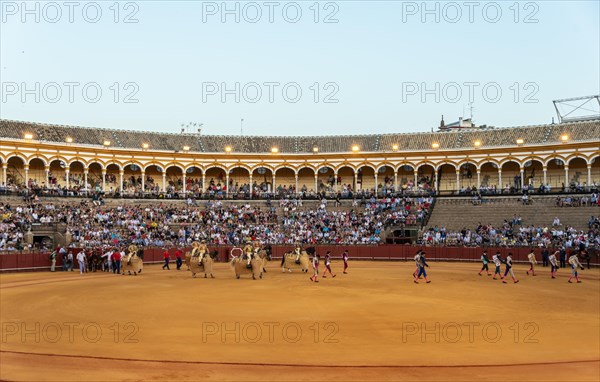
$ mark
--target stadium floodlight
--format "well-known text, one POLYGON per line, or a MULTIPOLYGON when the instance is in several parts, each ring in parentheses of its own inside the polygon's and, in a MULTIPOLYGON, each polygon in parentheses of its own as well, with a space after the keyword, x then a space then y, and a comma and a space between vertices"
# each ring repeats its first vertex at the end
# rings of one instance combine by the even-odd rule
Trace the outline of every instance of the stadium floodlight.
POLYGON ((588 96, 564 99, 556 100, 553 101, 560 123, 596 120, 600 120, 600 95, 594 95, 592 96, 588 96))
POLYGON ((312 153, 317 153, 319 152, 319 148, 316 146, 314 146, 312 151, 314 152, 312 153))
POLYGON ((142 146, 143 149, 145 150, 149 148, 149 144, 147 143, 143 143, 142 146))
POLYGON ((190 146, 186 145, 184 146, 183 147, 183 151, 188 151, 190 150, 190 146))
POLYGON ((433 142, 431 146, 434 150, 435 150, 439 149, 440 145, 438 142, 433 142))
POLYGON ((399 145, 397 144, 393 144, 392 148, 394 152, 395 151, 398 151, 399 147, 399 145))
POLYGON ((520 138, 519 138, 516 140, 516 144, 519 145, 519 146, 524 144, 524 139, 520 138))
POLYGON ((71 137, 66 137, 66 142, 69 143, 73 143, 73 138, 71 137))
POLYGON ((567 134, 562 134, 560 138, 561 141, 564 142, 568 142, 570 138, 571 137, 567 134))
POLYGON ((476 147, 480 147, 482 144, 483 143, 479 140, 477 140, 474 142, 474 146, 476 147))
POLYGON ((25 133, 27 134, 24 134, 24 139, 29 140, 33 139, 33 134, 29 133, 25 133))
POLYGON ((279 151, 278 147, 272 147, 271 149, 271 153, 275 154, 279 152, 279 151))
POLYGON ((353 145, 351 149, 352 149, 353 152, 358 152, 360 149, 361 148, 357 145, 353 145))
POLYGON ((228 153, 232 152, 232 147, 230 146, 226 146, 225 148, 225 152, 228 153))
POLYGON ((111 141, 109 140, 104 140, 103 143, 104 146, 107 147, 111 145, 111 141))

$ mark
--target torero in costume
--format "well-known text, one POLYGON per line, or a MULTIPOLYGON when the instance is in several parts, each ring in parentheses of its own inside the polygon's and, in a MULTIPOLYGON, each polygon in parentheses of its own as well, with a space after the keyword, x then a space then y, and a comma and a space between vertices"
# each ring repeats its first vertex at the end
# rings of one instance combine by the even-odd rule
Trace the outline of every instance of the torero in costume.
POLYGON ((568 262, 571 265, 572 271, 571 275, 568 280, 569 283, 572 283, 572 278, 575 278, 577 283, 581 283, 578 276, 578 268, 582 269, 580 270, 584 270, 583 266, 580 262, 577 254, 575 253, 569 257, 568 262))
POLYGON ((560 256, 560 251, 555 251, 554 253, 549 256, 548 260, 551 266, 551 278, 554 279, 556 278, 556 274, 558 269, 559 269, 558 256, 560 256))
POLYGON ((532 249, 528 255, 528 260, 530 264, 530 268, 527 272, 527 275, 531 274, 530 273, 531 271, 532 276, 536 276, 535 275, 534 267, 537 263, 535 256, 535 254, 533 250, 532 249))

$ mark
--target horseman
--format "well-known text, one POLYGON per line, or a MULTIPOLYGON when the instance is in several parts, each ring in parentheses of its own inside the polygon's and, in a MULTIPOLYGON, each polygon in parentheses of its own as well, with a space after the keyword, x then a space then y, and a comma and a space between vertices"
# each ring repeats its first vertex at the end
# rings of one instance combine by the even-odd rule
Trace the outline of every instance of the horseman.
POLYGON ((256 257, 258 257, 259 253, 262 249, 262 246, 259 240, 257 240, 253 242, 253 255, 256 257))
POLYGON ((294 254, 296 255, 295 262, 296 264, 300 264, 300 257, 302 253, 302 248, 298 243, 294 249, 294 254))
POLYGON ((137 256, 141 259, 143 260, 144 258, 144 250, 142 246, 140 246, 142 245, 138 246, 137 252, 137 256))
POLYGON ((255 252, 255 248, 251 241, 252 240, 247 240, 245 247, 243 249, 244 256, 247 258, 247 268, 251 268, 251 261, 255 252))
POLYGON ((135 244, 131 244, 128 248, 128 254, 126 258, 128 266, 129 265, 131 265, 131 260, 133 256, 137 254, 138 250, 138 248, 135 244))
POLYGON ((199 264, 203 262, 202 261, 205 255, 207 255, 209 252, 207 245, 205 240, 202 240, 198 246, 197 244, 196 251, 197 254, 196 254, 199 258, 199 264))

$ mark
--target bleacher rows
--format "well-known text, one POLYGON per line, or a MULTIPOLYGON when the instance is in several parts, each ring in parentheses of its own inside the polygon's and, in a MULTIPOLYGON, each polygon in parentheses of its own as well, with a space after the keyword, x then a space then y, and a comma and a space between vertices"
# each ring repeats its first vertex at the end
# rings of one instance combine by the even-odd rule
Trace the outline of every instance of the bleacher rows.
POLYGON ((521 216, 524 225, 551 227, 554 217, 560 217, 562 227, 571 226, 578 230, 586 230, 589 216, 598 216, 599 207, 593 205, 573 207, 556 207, 556 196, 533 196, 531 205, 523 205, 521 197, 508 197, 484 198, 482 205, 473 205, 472 200, 468 198, 441 198, 436 201, 436 205, 428 222, 427 229, 434 227, 444 227, 449 231, 459 231, 464 228, 472 230, 479 224, 490 224, 496 227, 501 227, 505 219, 509 220, 515 215, 521 216))
POLYGON ((231 136, 164 133, 107 129, 44 124, 7 120, 0 120, 0 138, 24 139, 25 134, 32 134, 34 140, 64 143, 67 137, 73 138, 73 145, 102 145, 106 141, 110 141, 111 147, 141 149, 143 144, 148 144, 150 150, 180 151, 187 145, 194 152, 223 152, 226 146, 231 146, 233 152, 244 153, 269 153, 273 147, 277 147, 280 153, 311 153, 316 146, 321 153, 349 152, 354 144, 363 152, 390 152, 396 144, 399 151, 431 151, 433 142, 439 144, 439 150, 448 149, 473 148, 476 141, 480 142, 481 148, 494 147, 515 146, 517 139, 523 139, 525 145, 560 143, 562 135, 567 134, 570 141, 581 141, 600 140, 600 120, 592 121, 522 127, 483 129, 474 129, 429 133, 383 134, 335 136, 231 136))

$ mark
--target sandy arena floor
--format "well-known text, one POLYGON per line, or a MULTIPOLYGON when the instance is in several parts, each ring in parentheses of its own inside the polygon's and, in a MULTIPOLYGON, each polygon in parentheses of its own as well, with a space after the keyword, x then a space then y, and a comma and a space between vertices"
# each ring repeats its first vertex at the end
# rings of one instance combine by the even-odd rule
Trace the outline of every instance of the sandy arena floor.
POLYGON ((236 281, 227 263, 216 264, 215 279, 193 279, 188 271, 162 271, 160 265, 147 265, 140 276, 120 276, 104 273, 17 273, 0 275, 0 319, 1 323, 0 380, 95 381, 118 380, 417 380, 468 380, 539 381, 562 380, 600 380, 600 271, 596 269, 582 271, 583 284, 567 284, 568 269, 560 269, 558 279, 550 279, 548 268, 540 268, 537 277, 527 277, 525 264, 514 267, 521 283, 505 285, 486 276, 478 277, 479 264, 433 263, 429 269, 432 284, 414 285, 411 276, 413 263, 353 261, 347 275, 341 274, 341 263, 332 264, 338 277, 322 279, 317 285, 298 272, 282 274, 275 261, 270 263, 264 280, 252 281, 247 275, 236 281))

